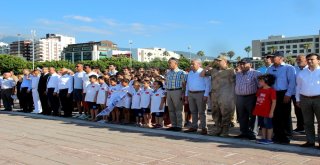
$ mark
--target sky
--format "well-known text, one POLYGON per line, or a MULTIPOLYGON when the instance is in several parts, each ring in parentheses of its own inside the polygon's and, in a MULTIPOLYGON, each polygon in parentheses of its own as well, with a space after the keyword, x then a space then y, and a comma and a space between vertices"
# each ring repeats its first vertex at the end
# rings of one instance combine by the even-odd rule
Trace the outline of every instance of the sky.
POLYGON ((206 56, 216 56, 222 52, 226 52, 231 50, 235 52, 235 57, 246 57, 245 47, 250 46, 253 39, 265 39, 271 35, 299 36, 319 34, 320 26, 320 1, 316 0, 225 0, 221 1, 215 0, 126 0, 56 0, 52 1, 38 0, 8 0, 1 2, 0 19, 0 41, 5 36, 16 36, 20 34, 25 38, 31 38, 31 29, 35 29, 37 37, 44 37, 46 33, 56 33, 76 37, 76 43, 92 41, 108 40, 112 41, 122 48, 129 48, 129 40, 132 40, 132 48, 140 48, 161 47, 170 50, 188 51, 188 45, 193 53, 203 50, 206 56))

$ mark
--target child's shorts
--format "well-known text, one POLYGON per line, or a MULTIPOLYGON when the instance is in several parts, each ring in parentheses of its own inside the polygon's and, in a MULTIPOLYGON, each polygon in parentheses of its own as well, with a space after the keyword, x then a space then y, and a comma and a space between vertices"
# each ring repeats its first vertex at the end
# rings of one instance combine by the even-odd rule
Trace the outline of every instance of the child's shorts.
POLYGON ((147 114, 151 113, 150 108, 141 108, 141 109, 143 113, 143 114, 147 114))
POLYGON ((273 118, 260 117, 259 115, 258 120, 258 124, 261 128, 272 129, 273 128, 272 119, 273 118))
POLYGON ((152 114, 156 117, 163 117, 164 116, 164 112, 155 112, 152 114))
POLYGON ((92 110, 90 109, 97 110, 98 110, 99 107, 98 104, 97 104, 94 102, 86 102, 88 106, 89 109, 92 110))
POLYGON ((134 113, 135 117, 143 117, 143 113, 142 109, 132 109, 134 113))

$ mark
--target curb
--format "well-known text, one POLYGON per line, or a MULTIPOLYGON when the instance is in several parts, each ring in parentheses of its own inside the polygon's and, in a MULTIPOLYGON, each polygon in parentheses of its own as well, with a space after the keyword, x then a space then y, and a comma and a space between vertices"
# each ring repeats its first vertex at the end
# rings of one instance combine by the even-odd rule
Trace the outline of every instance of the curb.
POLYGON ((266 145, 257 144, 253 141, 237 139, 233 138, 226 138, 204 135, 187 133, 179 132, 174 132, 163 130, 135 127, 128 125, 120 125, 104 123, 99 123, 82 120, 71 118, 66 118, 50 116, 46 116, 38 114, 27 113, 15 112, 0 111, 0 114, 7 114, 23 116, 38 118, 45 119, 55 120, 69 122, 77 124, 84 124, 90 126, 97 126, 110 128, 115 129, 131 131, 146 133, 177 137, 186 139, 190 139, 206 141, 220 143, 239 145, 249 148, 253 148, 262 149, 273 151, 289 152, 293 153, 311 155, 320 156, 320 150, 312 148, 302 148, 296 145, 282 145, 278 144, 266 145))

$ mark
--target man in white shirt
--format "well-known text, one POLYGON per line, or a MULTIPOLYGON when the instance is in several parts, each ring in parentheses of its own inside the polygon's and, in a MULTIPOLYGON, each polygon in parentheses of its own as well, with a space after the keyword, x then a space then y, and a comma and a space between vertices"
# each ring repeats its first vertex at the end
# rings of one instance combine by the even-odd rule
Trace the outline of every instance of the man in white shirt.
POLYGON ((23 74, 24 74, 20 89, 21 93, 21 98, 24 98, 19 100, 20 103, 21 101, 22 108, 22 112, 29 113, 33 111, 32 109, 33 103, 32 93, 31 88, 31 77, 30 70, 28 69, 23 69, 23 74))
POLYGON ((38 86, 40 78, 40 72, 39 70, 35 70, 32 72, 31 81, 32 94, 34 106, 34 111, 31 113, 41 113, 42 111, 42 107, 41 102, 39 96, 38 90, 38 86))
MULTIPOLYGON (((97 73, 93 72, 91 66, 89 65, 84 65, 84 69, 85 73, 82 80, 83 80, 83 98, 85 98, 87 87, 90 83, 90 81, 89 77, 92 75, 97 75, 95 76, 99 77, 97 73)), ((80 116, 79 117, 80 119, 84 119, 88 118, 89 112, 88 105, 84 102, 83 104, 84 114, 83 114, 80 116)))
MULTIPOLYGON (((292 100, 294 105, 294 111, 296 116, 297 122, 296 126, 298 126, 292 131, 299 133, 304 133, 304 124, 302 112, 300 107, 296 105, 296 101, 295 94, 292 96, 292 100)), ((294 67, 296 72, 296 75, 298 75, 301 70, 308 68, 306 57, 304 54, 301 54, 297 56, 296 61, 297 65, 294 67)))
POLYGON ((201 68, 201 61, 197 59, 191 61, 191 69, 189 73, 188 74, 186 86, 186 91, 185 93, 186 99, 189 103, 190 110, 192 115, 192 127, 184 132, 196 132, 198 128, 198 115, 200 115, 200 123, 202 131, 200 133, 204 135, 207 134, 206 113, 206 102, 207 102, 210 90, 210 78, 208 77, 201 77, 200 75, 203 70, 203 68, 201 68))
POLYGON ((69 70, 66 68, 62 68, 61 71, 61 77, 59 78, 58 87, 58 92, 62 108, 62 109, 64 112, 63 118, 64 117, 70 117, 72 116, 73 104, 73 92, 73 77, 68 74, 69 70))
MULTIPOLYGON (((318 133, 319 135, 320 129, 320 73, 320 68, 319 64, 320 60, 320 56, 318 54, 312 53, 306 56, 307 60, 308 68, 301 70, 296 79, 297 80, 296 93, 297 106, 300 106, 302 111, 304 121, 304 125, 307 139, 306 143, 301 145, 301 147, 315 147, 315 138, 314 117, 315 115, 318 123, 318 133)), ((318 141, 319 145, 318 147, 320 150, 320 136, 318 135, 318 141)))
POLYGON ((15 82, 11 77, 11 74, 8 72, 7 72, 3 74, 3 79, 1 81, 1 85, 0 83, 1 89, 1 96, 3 103, 5 109, 3 110, 8 111, 12 111, 12 105, 13 101, 11 97, 14 92, 16 83, 15 82))
POLYGON ((78 114, 74 117, 80 117, 78 116, 82 115, 83 109, 81 105, 81 103, 83 100, 83 77, 84 77, 86 73, 83 70, 83 64, 77 64, 76 67, 76 72, 73 78, 74 78, 74 83, 73 98, 77 105, 77 107, 79 114, 78 114))
POLYGON ((49 104, 51 108, 51 111, 49 112, 53 111, 52 115, 57 116, 59 115, 59 110, 60 104, 59 99, 57 94, 58 92, 58 87, 59 77, 60 77, 56 72, 54 67, 50 67, 49 70, 50 75, 48 79, 47 86, 47 95, 49 104))

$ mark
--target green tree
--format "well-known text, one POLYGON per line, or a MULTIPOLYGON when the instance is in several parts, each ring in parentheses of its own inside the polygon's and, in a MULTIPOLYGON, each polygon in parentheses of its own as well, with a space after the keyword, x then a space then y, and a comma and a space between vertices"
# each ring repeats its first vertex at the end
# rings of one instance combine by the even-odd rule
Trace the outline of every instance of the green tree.
POLYGON ((205 54, 204 51, 201 50, 197 52, 197 56, 202 60, 202 58, 205 54))
POLYGON ((241 59, 241 56, 239 56, 235 59, 238 61, 242 60, 241 59))
POLYGON ((251 46, 248 46, 243 49, 247 52, 247 57, 249 57, 249 55, 252 50, 251 46))
POLYGON ((9 71, 14 71, 16 73, 21 73, 23 69, 27 68, 32 69, 32 67, 28 67, 28 62, 23 59, 22 57, 18 57, 10 55, 0 55, 0 71, 1 73, 9 71))
POLYGON ((308 49, 310 49, 312 45, 312 43, 306 43, 303 45, 304 51, 304 53, 307 54, 308 53, 308 49))
POLYGON ((227 56, 227 53, 223 52, 221 52, 220 55, 225 56, 227 56))
POLYGON ((235 52, 233 51, 229 51, 228 50, 227 55, 230 59, 230 61, 235 54, 235 52))
POLYGON ((276 46, 272 46, 268 48, 271 52, 271 53, 275 53, 277 51, 278 47, 276 46))

